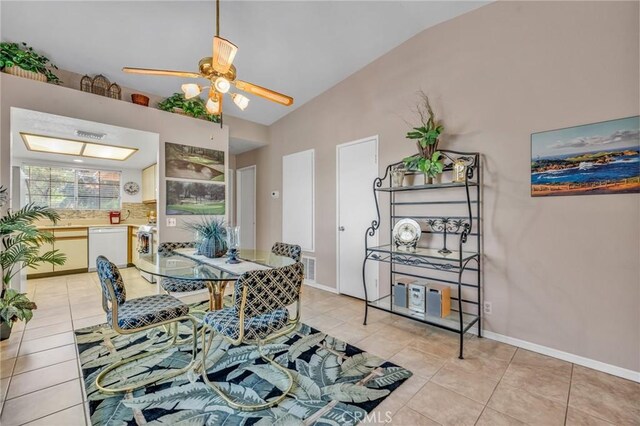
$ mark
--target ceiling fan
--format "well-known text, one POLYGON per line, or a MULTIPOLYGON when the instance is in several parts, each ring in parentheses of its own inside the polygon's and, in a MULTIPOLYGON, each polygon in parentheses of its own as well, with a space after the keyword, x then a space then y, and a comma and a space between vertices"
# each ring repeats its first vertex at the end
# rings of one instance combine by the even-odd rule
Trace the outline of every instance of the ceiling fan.
POLYGON ((127 73, 192 78, 203 78, 209 80, 212 85, 204 87, 194 83, 183 84, 181 87, 186 99, 199 96, 203 89, 209 89, 206 105, 207 113, 218 115, 222 113, 223 95, 228 92, 234 103, 243 111, 248 105, 250 99, 239 93, 229 93, 232 86, 241 91, 259 96, 273 102, 288 106, 293 105, 293 98, 258 85, 236 79, 236 70, 233 61, 238 49, 236 45, 225 39, 220 37, 220 19, 219 7, 220 0, 216 0, 216 34, 213 39, 213 57, 203 57, 199 62, 199 72, 177 71, 170 70, 124 67, 123 71, 127 73))

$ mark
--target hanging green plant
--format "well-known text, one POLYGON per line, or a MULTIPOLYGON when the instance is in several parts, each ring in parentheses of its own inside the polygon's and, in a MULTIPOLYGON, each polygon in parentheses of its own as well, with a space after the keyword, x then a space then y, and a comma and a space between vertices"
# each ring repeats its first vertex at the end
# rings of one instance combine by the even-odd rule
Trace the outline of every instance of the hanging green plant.
POLYGON ((58 77, 50 69, 58 70, 57 66, 50 62, 48 58, 35 52, 33 48, 23 42, 20 46, 18 43, 0 42, 0 69, 7 72, 15 67, 22 69, 22 70, 44 75, 47 81, 56 84, 62 83, 58 77))
POLYGON ((189 99, 185 99, 184 94, 179 92, 172 95, 159 103, 158 104, 159 109, 170 112, 184 113, 184 114, 195 118, 199 118, 218 123, 220 122, 220 115, 209 114, 206 109, 205 102, 202 98, 198 97, 189 99))

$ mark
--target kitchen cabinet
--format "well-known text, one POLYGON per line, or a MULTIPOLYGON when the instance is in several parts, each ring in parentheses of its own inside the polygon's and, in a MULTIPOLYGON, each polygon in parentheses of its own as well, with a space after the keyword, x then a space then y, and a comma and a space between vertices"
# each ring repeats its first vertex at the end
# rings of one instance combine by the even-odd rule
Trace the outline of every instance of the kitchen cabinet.
POLYGON ((87 228, 77 227, 78 228, 51 229, 46 231, 53 234, 55 239, 53 243, 46 243, 40 246, 39 253, 42 254, 52 250, 59 250, 59 252, 66 255, 66 262, 62 265, 53 265, 46 263, 41 264, 34 269, 28 269, 28 278, 31 277, 41 276, 41 274, 50 275, 72 271, 79 272, 86 271, 88 267, 88 239, 87 228))
POLYGON ((142 170, 142 199, 143 203, 155 203, 157 199, 157 164, 154 164, 142 170))
POLYGON ((84 269, 88 268, 88 243, 87 228, 73 228, 69 229, 55 229, 54 234, 55 238, 54 247, 62 253, 66 254, 67 259, 64 265, 57 265, 53 266, 54 272, 63 271, 68 271, 84 269))
MULTIPOLYGON (((42 263, 34 268, 28 268, 27 271, 28 276, 35 274, 49 274, 53 272, 53 265, 48 263, 42 263)), ((53 244, 51 243, 43 243, 39 248, 39 256, 54 249, 53 244)))
POLYGON ((130 240, 131 258, 130 264, 131 263, 135 263, 139 258, 139 254, 137 248, 137 236, 135 233, 131 236, 130 240))

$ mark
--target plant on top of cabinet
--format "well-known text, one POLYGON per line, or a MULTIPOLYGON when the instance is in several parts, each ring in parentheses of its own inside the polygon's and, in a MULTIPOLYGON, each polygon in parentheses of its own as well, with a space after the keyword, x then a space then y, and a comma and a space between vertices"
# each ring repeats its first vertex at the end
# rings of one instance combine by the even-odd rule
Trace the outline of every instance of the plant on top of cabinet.
MULTIPOLYGON (((1 332, 0 341, 9 337, 13 323, 18 320, 23 320, 27 323, 32 317, 32 311, 38 307, 28 299, 26 295, 9 288, 11 280, 23 269, 27 267, 34 267, 41 263, 49 263, 55 265, 65 264, 66 256, 57 250, 41 253, 39 248, 42 244, 53 242, 54 236, 50 233, 38 229, 32 222, 41 219, 49 219, 55 224, 59 218, 58 214, 53 210, 47 207, 37 206, 31 203, 15 212, 9 211, 0 218, 0 238, 1 242, 0 259, 0 267, 2 274, 2 287, 0 295, 0 328, 1 332)), ((0 210, 7 201, 7 189, 0 186, 0 210)))
POLYGON ((220 122, 220 116, 218 115, 209 114, 206 109, 205 103, 203 99, 199 97, 195 97, 190 99, 186 99, 183 93, 174 93, 174 94, 157 104, 159 109, 170 112, 182 113, 195 118, 199 118, 218 123, 220 122))
POLYGON ((59 69, 48 58, 35 52, 32 47, 23 42, 20 46, 18 43, 0 42, 0 67, 4 72, 18 76, 40 81, 47 81, 56 84, 62 83, 56 75, 50 69, 59 69))
POLYGON ((441 153, 437 150, 440 136, 444 129, 443 125, 435 119, 435 115, 433 111, 427 94, 422 91, 419 92, 420 100, 416 107, 416 112, 420 119, 421 126, 415 127, 406 134, 406 139, 415 140, 418 150, 418 154, 404 158, 403 161, 408 170, 422 172, 425 176, 425 181, 431 181, 443 171, 443 164, 440 160, 441 153))

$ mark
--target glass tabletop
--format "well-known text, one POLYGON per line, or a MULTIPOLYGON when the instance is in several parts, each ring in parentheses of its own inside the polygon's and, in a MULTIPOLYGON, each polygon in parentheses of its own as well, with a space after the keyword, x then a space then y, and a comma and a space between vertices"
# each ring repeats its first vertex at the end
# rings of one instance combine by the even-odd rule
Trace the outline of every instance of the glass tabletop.
POLYGON ((295 263, 293 259, 273 254, 267 251, 253 250, 240 250, 238 258, 242 261, 237 264, 226 263, 227 257, 210 259, 195 253, 195 248, 179 249, 171 252, 148 255, 142 255, 133 263, 138 270, 160 277, 190 280, 213 281, 221 281, 236 280, 243 273, 250 270, 276 268, 289 265, 295 263))

